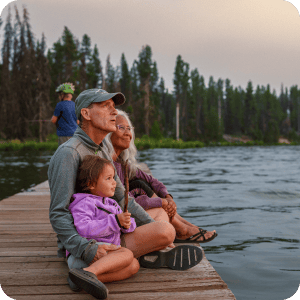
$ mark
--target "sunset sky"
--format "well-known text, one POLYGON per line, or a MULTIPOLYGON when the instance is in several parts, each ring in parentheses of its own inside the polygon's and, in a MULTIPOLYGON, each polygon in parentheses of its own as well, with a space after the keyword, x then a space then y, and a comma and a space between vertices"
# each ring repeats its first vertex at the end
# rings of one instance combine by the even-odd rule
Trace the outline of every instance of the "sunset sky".
MULTIPOLYGON (((240 86, 244 89, 250 79, 254 86, 268 84, 279 93, 281 84, 288 88, 293 85, 299 85, 300 65, 300 19, 298 10, 289 2, 282 0, 147 0, 19 0, 10 3, 11 8, 15 3, 21 12, 23 4, 27 7, 30 15, 30 23, 36 38, 40 39, 43 31, 47 40, 47 46, 51 47, 61 36, 65 25, 80 42, 85 33, 89 35, 93 45, 97 44, 99 49, 101 62, 105 68, 106 55, 110 54, 113 66, 120 65, 121 54, 124 52, 130 67, 144 44, 152 46, 153 58, 157 63, 159 75, 165 79, 166 85, 169 89, 173 90, 173 76, 176 58, 179 53, 184 60, 190 64, 190 70, 197 68, 207 84, 210 76, 216 81, 220 78, 224 79, 229 78, 234 87, 240 86)), ((8 5, 1 14, 5 25, 8 5)), ((3 32, 0 37, 2 48, 3 32)))

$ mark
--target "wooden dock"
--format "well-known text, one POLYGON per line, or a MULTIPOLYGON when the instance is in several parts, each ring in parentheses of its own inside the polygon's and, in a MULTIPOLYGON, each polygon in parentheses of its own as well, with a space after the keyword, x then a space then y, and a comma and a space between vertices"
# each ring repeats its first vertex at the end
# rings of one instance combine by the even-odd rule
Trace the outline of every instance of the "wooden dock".
MULTIPOLYGON (((16 300, 81 300, 96 299, 83 291, 79 293, 72 292, 67 284, 68 268, 64 258, 57 258, 57 251, 56 236, 49 221, 49 213, 50 193, 47 181, 26 192, 20 193, 0 201, 0 284, 5 294, 16 300)), ((135 276, 123 281, 107 284, 109 291, 109 300, 170 299, 175 300, 200 299, 204 300, 217 299, 236 299, 233 294, 205 257, 200 264, 187 271, 176 271, 165 269, 154 270, 141 268, 135 276)))

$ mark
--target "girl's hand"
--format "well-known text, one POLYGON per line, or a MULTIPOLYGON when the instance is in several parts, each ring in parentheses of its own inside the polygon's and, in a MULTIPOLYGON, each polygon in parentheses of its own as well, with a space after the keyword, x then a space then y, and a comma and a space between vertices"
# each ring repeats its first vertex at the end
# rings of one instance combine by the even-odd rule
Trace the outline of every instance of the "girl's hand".
POLYGON ((118 218, 121 225, 122 226, 127 229, 129 229, 131 225, 131 218, 130 220, 131 213, 127 212, 123 212, 123 213, 117 215, 118 218))
POLYGON ((121 246, 119 246, 112 244, 111 245, 101 244, 102 245, 98 245, 98 248, 96 254, 94 258, 90 264, 90 265, 92 264, 107 254, 108 251, 113 251, 119 249, 120 249, 121 246))

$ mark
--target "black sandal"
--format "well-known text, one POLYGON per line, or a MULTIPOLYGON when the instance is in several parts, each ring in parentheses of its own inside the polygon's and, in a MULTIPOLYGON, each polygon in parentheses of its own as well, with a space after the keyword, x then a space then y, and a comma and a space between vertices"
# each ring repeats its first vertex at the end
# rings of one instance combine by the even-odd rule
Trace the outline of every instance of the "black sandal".
POLYGON ((98 280, 97 276, 91 272, 85 271, 82 269, 71 269, 69 272, 69 276, 72 282, 78 286, 78 288, 82 288, 84 290, 89 294, 93 296, 97 299, 106 299, 108 295, 108 291, 106 287, 102 282, 98 280))
POLYGON ((193 235, 186 239, 179 239, 175 238, 174 243, 206 243, 211 241, 216 237, 219 235, 215 232, 210 238, 206 239, 205 237, 205 233, 207 233, 207 230, 205 230, 199 227, 199 232, 193 235), (199 241, 197 239, 201 237, 203 237, 203 240, 199 241))

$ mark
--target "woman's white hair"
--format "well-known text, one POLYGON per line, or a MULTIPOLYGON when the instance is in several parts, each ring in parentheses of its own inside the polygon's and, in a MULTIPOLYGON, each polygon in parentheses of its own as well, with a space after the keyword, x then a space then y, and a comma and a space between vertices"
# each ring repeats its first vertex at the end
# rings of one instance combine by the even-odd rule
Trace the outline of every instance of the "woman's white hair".
MULTIPOLYGON (((134 142, 135 138, 135 136, 134 129, 131 130, 132 134, 132 138, 128 149, 126 149, 119 155, 118 160, 122 162, 126 162, 127 159, 129 165, 130 163, 129 181, 130 180, 135 177, 137 168, 138 168, 138 163, 136 158, 138 154, 138 152, 134 142)), ((112 132, 106 136, 104 140, 108 148, 108 149, 109 154, 112 158, 115 154, 114 148, 112 144, 111 139, 112 132)), ((121 110, 117 109, 118 115, 119 116, 123 116, 127 121, 130 127, 133 127, 131 122, 127 113, 121 110)))

